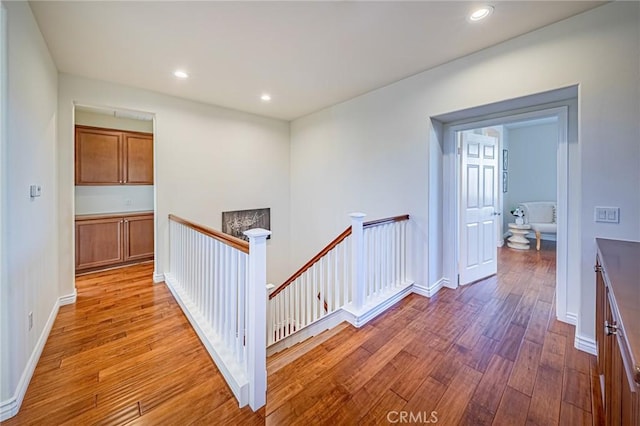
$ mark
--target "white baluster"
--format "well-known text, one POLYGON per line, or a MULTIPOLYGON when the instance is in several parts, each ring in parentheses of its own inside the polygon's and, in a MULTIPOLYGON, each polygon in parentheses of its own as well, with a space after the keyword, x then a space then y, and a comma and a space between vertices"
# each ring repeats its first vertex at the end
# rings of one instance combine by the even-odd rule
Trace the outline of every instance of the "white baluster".
POLYGON ((350 215, 352 222, 352 233, 351 238, 352 250, 352 302, 355 308, 359 309, 364 305, 365 299, 364 264, 364 249, 363 226, 364 217, 367 216, 363 213, 352 213, 350 215))
MULTIPOLYGON (((238 298, 237 327, 236 350, 236 356, 238 361, 241 362, 244 360, 244 349, 245 327, 245 320, 246 286, 247 277, 246 276, 246 254, 239 251, 237 252, 238 258, 238 277, 239 275, 238 284, 238 298)), ((265 303, 269 301, 266 299, 265 303)))
POLYGON ((402 272, 401 281, 403 284, 407 282, 406 273, 406 266, 407 262, 406 255, 406 225, 407 221, 401 222, 402 226, 401 233, 401 270, 402 272))

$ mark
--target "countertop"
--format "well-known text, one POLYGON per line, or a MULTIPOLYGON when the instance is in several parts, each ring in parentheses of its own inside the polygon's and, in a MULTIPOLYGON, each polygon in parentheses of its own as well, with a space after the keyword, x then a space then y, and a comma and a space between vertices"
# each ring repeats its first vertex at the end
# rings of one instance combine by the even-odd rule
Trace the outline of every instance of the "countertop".
POLYGON ((622 329, 628 344, 636 382, 640 384, 640 242, 623 241, 597 238, 596 242, 601 263, 609 289, 612 294, 619 316, 619 325, 622 329))

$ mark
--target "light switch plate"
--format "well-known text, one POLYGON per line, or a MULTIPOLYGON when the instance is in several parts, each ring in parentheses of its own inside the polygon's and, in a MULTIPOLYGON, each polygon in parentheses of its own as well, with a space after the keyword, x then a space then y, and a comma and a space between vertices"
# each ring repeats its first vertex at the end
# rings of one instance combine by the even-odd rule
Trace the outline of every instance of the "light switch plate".
POLYGON ((619 213, 620 209, 617 207, 596 207, 594 217, 595 222, 608 223, 619 223, 619 213))
POLYGON ((33 198, 42 196, 41 195, 41 186, 39 185, 30 185, 30 196, 33 198))

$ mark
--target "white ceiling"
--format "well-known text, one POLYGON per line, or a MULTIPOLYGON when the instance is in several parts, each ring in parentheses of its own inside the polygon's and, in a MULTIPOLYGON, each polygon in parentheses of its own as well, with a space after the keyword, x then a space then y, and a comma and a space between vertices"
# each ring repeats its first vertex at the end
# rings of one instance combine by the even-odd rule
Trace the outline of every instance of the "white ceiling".
POLYGON ((579 1, 521 1, 493 2, 496 11, 486 21, 470 24, 465 18, 478 2, 459 1, 391 2, 324 1, 316 2, 216 2, 212 1, 178 2, 159 1, 153 2, 30 1, 32 9, 59 71, 72 74, 129 85, 203 102, 281 119, 290 120, 340 102, 425 70, 601 5, 603 2, 579 1), (186 69, 192 77, 181 82, 171 75, 176 68, 186 69), (262 102, 259 98, 264 91, 273 95, 270 103, 262 102))

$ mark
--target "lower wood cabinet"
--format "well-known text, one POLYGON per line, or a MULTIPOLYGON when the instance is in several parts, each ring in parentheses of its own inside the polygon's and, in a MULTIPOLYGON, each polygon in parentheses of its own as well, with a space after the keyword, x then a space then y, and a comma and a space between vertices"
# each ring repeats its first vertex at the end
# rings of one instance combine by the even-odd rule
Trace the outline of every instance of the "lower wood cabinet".
POLYGON ((635 248, 626 241, 621 248, 611 240, 598 239, 599 252, 596 261, 596 336, 598 369, 600 374, 605 420, 605 425, 622 426, 640 426, 640 369, 638 365, 638 355, 637 338, 640 334, 640 321, 636 304, 640 289, 638 259, 640 259, 640 246, 635 247, 636 253, 627 253, 635 248), (606 263, 609 254, 611 269, 617 269, 625 264, 624 260, 625 254, 630 258, 626 265, 631 266, 629 271, 618 270, 607 272, 606 263), (626 296, 623 300, 616 299, 616 289, 620 295, 626 296), (631 305, 631 310, 625 309, 631 305), (622 250, 622 257, 618 249, 622 250))
POLYGON ((152 213, 128 213, 126 214, 90 215, 76 217, 76 272, 83 272, 154 259, 154 217, 152 213))

